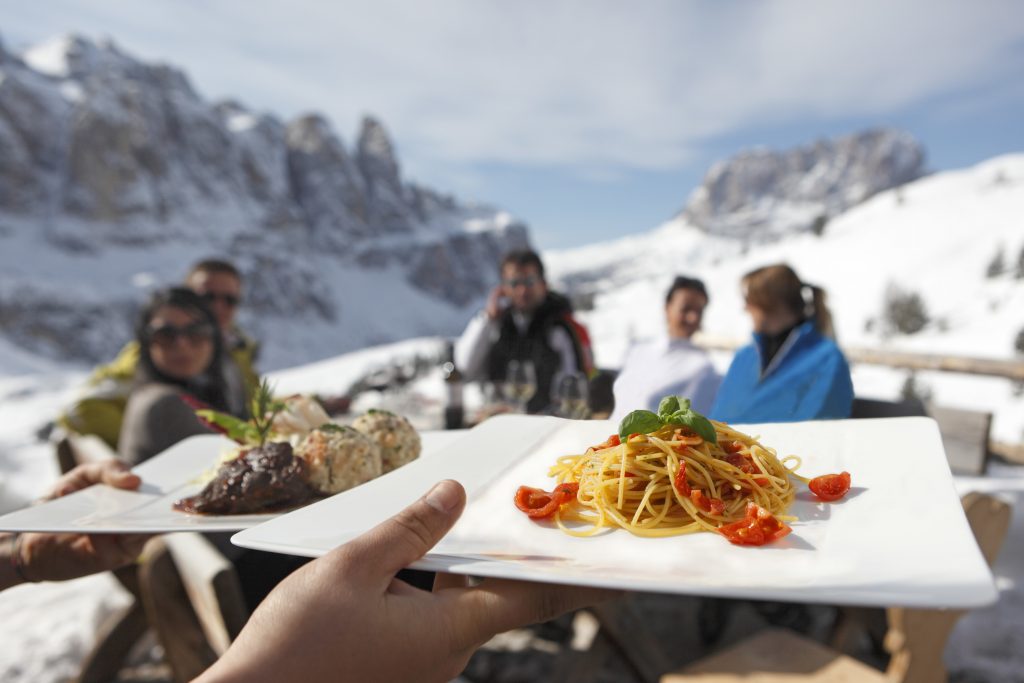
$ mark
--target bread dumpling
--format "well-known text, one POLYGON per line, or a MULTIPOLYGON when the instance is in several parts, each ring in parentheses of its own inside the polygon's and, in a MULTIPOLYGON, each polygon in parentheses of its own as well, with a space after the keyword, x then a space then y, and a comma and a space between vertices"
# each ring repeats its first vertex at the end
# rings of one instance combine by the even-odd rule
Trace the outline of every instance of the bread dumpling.
POLYGON ((406 418, 384 410, 370 410, 351 424, 354 428, 373 439, 380 448, 384 473, 389 472, 419 457, 421 450, 421 440, 419 434, 406 418))
POLYGON ((350 427, 328 424, 313 430, 299 444, 295 450, 296 455, 306 461, 309 468, 310 483, 324 494, 335 494, 371 480, 382 474, 382 463, 381 450, 375 441, 361 432, 350 427))

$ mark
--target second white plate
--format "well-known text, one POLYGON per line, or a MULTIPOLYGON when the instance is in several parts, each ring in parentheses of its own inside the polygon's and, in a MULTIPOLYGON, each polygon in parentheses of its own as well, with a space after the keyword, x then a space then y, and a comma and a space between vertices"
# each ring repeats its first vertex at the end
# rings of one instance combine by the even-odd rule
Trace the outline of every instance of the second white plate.
POLYGON ((587 445, 602 441, 615 428, 608 422, 575 422, 549 418, 506 416, 487 421, 430 458, 417 461, 388 476, 235 535, 232 542, 245 547, 317 557, 374 526, 422 495, 438 480, 452 477, 465 485, 471 499, 458 525, 417 567, 473 575, 662 592, 838 604, 974 607, 992 602, 996 595, 992 576, 977 547, 956 494, 935 422, 927 418, 831 421, 737 426, 783 455, 796 454, 803 458, 802 475, 809 476, 846 470, 852 474, 853 490, 842 502, 821 504, 803 489, 789 512, 797 516, 792 534, 779 542, 759 548, 733 546, 718 534, 704 533, 663 539, 639 538, 621 530, 589 538, 568 537, 551 525, 530 520, 512 505, 519 484, 552 488, 546 472, 558 456, 582 451, 587 445))

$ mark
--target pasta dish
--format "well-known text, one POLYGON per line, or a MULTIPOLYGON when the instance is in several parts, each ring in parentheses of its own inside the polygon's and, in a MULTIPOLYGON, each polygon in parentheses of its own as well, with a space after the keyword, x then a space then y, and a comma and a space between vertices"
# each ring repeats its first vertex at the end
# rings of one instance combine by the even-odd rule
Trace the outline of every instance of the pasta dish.
MULTIPOLYGON (((635 411, 624 419, 619 433, 579 454, 560 457, 548 473, 558 481, 553 493, 521 486, 516 495, 516 507, 535 518, 551 519, 563 532, 575 536, 591 536, 611 528, 621 527, 638 536, 665 537, 704 531, 718 532, 740 545, 761 545, 783 537, 791 531, 784 522, 796 519, 785 514, 796 494, 795 481, 810 481, 794 472, 802 464, 798 456, 779 458, 774 450, 723 423, 709 420, 689 410, 689 401, 670 397, 675 403, 663 403, 658 415, 645 411, 635 411), (637 413, 647 413, 643 420, 629 419, 637 413)), ((819 476, 810 487, 822 500, 840 499, 849 487, 849 474, 819 476)))

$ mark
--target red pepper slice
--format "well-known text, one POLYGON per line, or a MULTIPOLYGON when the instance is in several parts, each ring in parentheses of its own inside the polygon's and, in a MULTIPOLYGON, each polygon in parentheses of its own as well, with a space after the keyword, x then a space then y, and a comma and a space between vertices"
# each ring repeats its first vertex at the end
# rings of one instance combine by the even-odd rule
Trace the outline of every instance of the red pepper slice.
MULTIPOLYGON (((184 403, 190 407, 193 411, 206 410, 212 410, 212 406, 186 393, 181 393, 180 397, 184 403)), ((196 419, 204 426, 214 432, 226 435, 229 430, 208 420, 200 415, 196 415, 196 419)))
POLYGON ((517 489, 514 500, 517 508, 533 519, 544 519, 550 517, 563 505, 571 501, 577 495, 579 483, 564 483, 556 486, 554 491, 550 492, 531 487, 521 486, 517 489))
POLYGON ((676 490, 683 496, 689 497, 691 493, 691 489, 686 478, 686 462, 681 460, 679 469, 676 474, 673 482, 676 490))
POLYGON ((851 481, 851 477, 848 472, 844 471, 839 474, 828 474, 813 478, 809 483, 809 488, 820 500, 828 502, 834 501, 843 498, 850 489, 851 481))
POLYGON ((747 504, 746 517, 742 520, 721 527, 717 530, 733 544, 742 545, 760 546, 777 540, 787 535, 792 531, 790 527, 776 519, 770 512, 751 502, 747 504))

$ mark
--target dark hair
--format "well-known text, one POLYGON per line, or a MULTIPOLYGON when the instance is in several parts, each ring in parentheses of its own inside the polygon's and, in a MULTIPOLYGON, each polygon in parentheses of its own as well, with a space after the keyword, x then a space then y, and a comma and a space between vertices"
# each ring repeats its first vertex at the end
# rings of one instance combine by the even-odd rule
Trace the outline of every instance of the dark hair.
POLYGON ((670 303, 675 291, 687 289, 702 294, 706 301, 710 301, 707 291, 703 282, 699 279, 686 276, 677 276, 672 283, 666 295, 665 300, 666 307, 670 303))
POLYGON ((194 264, 190 269, 186 277, 186 281, 194 275, 198 273, 218 273, 230 275, 241 282, 242 278, 241 274, 237 267, 228 261, 214 258, 202 260, 194 264))
POLYGON ((203 298, 191 290, 183 287, 172 287, 155 291, 138 315, 135 328, 135 336, 140 352, 140 359, 135 379, 136 386, 157 382, 171 384, 181 387, 216 410, 227 411, 226 389, 222 368, 223 341, 216 319, 203 298), (210 363, 199 376, 185 380, 171 377, 163 373, 155 366, 150 353, 149 325, 158 310, 165 307, 177 308, 195 315, 213 330, 213 353, 210 363))
POLYGON ((815 326, 822 334, 834 338, 834 330, 831 313, 827 305, 826 294, 822 288, 804 283, 790 266, 783 264, 777 264, 756 269, 743 276, 742 281, 743 294, 747 303, 758 307, 769 313, 788 312, 803 320, 810 318, 814 320, 815 326))
POLYGON ((538 254, 532 250, 527 249, 525 250, 517 250, 506 253, 502 259, 500 265, 500 270, 504 270, 505 265, 513 265, 521 267, 525 267, 531 265, 535 266, 542 280, 545 278, 544 266, 538 254))

